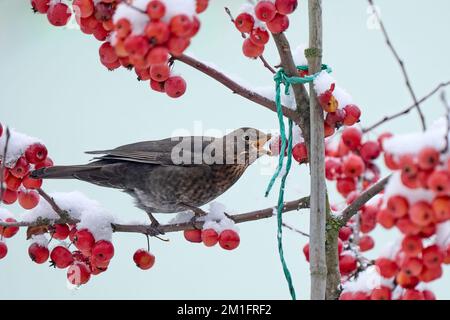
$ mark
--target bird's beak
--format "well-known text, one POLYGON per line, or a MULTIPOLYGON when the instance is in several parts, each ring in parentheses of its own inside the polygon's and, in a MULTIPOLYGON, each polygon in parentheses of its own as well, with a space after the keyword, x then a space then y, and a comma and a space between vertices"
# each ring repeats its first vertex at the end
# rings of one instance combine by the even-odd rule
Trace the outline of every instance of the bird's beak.
POLYGON ((259 153, 262 155, 266 154, 267 155, 271 156, 272 154, 270 150, 264 148, 267 143, 267 142, 271 140, 272 136, 270 133, 258 137, 260 138, 254 144, 259 153))

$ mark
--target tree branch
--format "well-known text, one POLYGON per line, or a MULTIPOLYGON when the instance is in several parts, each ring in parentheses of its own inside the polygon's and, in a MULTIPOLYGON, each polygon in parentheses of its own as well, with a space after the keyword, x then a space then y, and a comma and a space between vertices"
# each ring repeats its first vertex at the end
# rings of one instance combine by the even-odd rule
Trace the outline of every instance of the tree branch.
POLYGON ((405 64, 394 47, 389 36, 382 20, 378 12, 375 7, 373 0, 368 0, 370 6, 371 6, 373 13, 376 17, 379 23, 387 45, 390 49, 398 63, 400 67, 408 90, 414 102, 414 106, 417 110, 421 123, 423 131, 427 130, 426 129, 426 124, 424 115, 420 107, 420 102, 419 102, 415 93, 413 89, 406 69, 405 64))
MULTIPOLYGON (((79 220, 66 216, 67 217, 52 220, 50 219, 40 219, 30 222, 18 222, 12 223, 0 222, 0 226, 7 227, 11 227, 15 226, 19 227, 42 226, 46 226, 56 224, 62 224, 66 223, 71 224, 75 224, 80 222, 79 220)), ((241 223, 269 218, 274 215, 274 207, 239 214, 229 216, 235 223, 241 223)), ((155 229, 149 225, 135 225, 117 224, 113 223, 112 226, 114 232, 135 233, 140 233, 151 236, 155 229)), ((204 222, 200 221, 196 221, 195 223, 191 222, 179 223, 162 225, 158 228, 164 233, 195 229, 193 228, 202 229, 204 222)), ((286 202, 283 208, 283 213, 309 208, 309 197, 305 197, 300 199, 288 202, 286 202)), ((55 203, 58 211, 65 212, 55 203)))
POLYGON ((10 137, 10 132, 9 127, 6 127, 5 138, 5 144, 3 152, 3 156, 0 162, 0 204, 3 200, 4 184, 4 174, 6 162, 8 148, 10 137))
MULTIPOLYGON (((274 112, 278 111, 277 110, 276 105, 274 101, 244 87, 231 79, 224 74, 210 66, 189 56, 185 55, 180 55, 182 56, 175 57, 175 59, 188 65, 196 69, 205 74, 224 85, 225 87, 229 88, 232 92, 260 105, 265 107, 274 112)), ((300 124, 301 118, 297 112, 287 107, 283 106, 282 110, 284 116, 293 120, 295 123, 300 124)))
MULTIPOLYGON (((413 104, 408 107, 397 113, 393 114, 389 116, 386 116, 374 124, 367 128, 363 129, 363 133, 366 133, 370 131, 387 122, 407 114, 417 105, 413 104)), ((422 103, 426 101, 433 96, 443 88, 450 85, 450 81, 446 82, 441 83, 426 95, 419 100, 419 103, 422 103)))
POLYGON ((357 213, 359 209, 371 199, 375 196, 382 191, 388 182, 391 175, 390 175, 380 180, 358 196, 352 203, 341 212, 340 222, 342 226, 346 225, 349 220, 357 213))

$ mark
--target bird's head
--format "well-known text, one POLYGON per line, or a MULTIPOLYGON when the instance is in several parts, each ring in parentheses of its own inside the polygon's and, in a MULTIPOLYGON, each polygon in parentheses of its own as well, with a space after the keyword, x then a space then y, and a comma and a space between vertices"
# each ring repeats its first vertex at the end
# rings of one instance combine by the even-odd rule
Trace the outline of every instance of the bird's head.
POLYGON ((267 134, 257 129, 245 127, 237 129, 226 135, 222 138, 223 140, 225 153, 227 160, 233 159, 234 163, 241 164, 250 164, 263 155, 270 155, 271 151, 264 148, 266 144, 271 138, 271 134, 267 133, 267 134))

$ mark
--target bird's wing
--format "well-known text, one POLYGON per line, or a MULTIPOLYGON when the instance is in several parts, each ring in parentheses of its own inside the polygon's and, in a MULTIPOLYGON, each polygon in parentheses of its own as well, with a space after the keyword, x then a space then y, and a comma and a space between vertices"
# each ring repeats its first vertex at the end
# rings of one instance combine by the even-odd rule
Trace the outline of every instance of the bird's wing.
MULTIPOLYGON (((197 136, 190 137, 182 137, 170 138, 162 140, 140 142, 126 145, 110 150, 88 151, 87 154, 102 155, 94 159, 107 160, 116 160, 152 164, 166 165, 181 164, 176 161, 174 162, 174 155, 180 155, 179 152, 183 152, 183 156, 188 157, 182 159, 193 159, 202 156, 203 150, 216 138, 197 136)), ((188 163, 195 163, 192 161, 185 161, 188 163)))

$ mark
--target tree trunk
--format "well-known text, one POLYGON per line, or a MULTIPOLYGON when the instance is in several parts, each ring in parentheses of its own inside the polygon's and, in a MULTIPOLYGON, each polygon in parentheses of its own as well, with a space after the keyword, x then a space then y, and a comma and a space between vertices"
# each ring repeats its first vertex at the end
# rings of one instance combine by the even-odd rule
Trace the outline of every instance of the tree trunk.
MULTIPOLYGON (((314 90, 314 86, 311 82, 310 87, 310 117, 311 137, 310 152, 309 156, 311 175, 311 193, 310 236, 310 262, 311 284, 311 300, 324 300, 325 298, 327 273, 325 247, 326 205, 325 164, 324 155, 324 116, 323 111, 317 100, 317 96, 314 90)), ((310 38, 309 49, 305 52, 308 59, 310 75, 321 71, 322 57, 322 4, 321 0, 309 0, 308 4, 309 8, 309 36, 310 38)))

